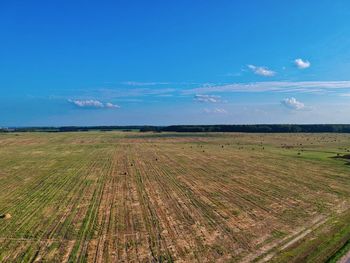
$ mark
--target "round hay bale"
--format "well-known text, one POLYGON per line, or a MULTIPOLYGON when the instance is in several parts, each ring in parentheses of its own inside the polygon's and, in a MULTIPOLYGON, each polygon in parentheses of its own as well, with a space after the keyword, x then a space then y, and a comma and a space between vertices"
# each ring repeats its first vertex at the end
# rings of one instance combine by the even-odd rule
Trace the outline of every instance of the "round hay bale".
POLYGON ((0 218, 3 219, 10 219, 11 218, 11 214, 7 213, 5 214, 0 214, 0 218))

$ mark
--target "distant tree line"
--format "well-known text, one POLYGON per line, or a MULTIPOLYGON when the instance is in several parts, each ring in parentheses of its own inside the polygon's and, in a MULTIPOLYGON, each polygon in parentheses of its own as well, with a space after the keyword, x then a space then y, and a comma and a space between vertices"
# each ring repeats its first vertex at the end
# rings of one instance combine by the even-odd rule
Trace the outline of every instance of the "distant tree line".
POLYGON ((350 133, 350 124, 318 124, 302 125, 292 124, 288 125, 282 124, 272 124, 270 125, 175 125, 163 127, 151 126, 144 127, 139 130, 144 132, 148 131, 161 132, 238 132, 261 133, 299 133, 303 132, 308 133, 350 133))
POLYGON ((261 124, 257 125, 182 125, 160 126, 76 126, 54 127, 26 127, 0 128, 0 132, 60 132, 97 131, 111 131, 115 130, 122 131, 159 132, 238 132, 261 133, 302 133, 300 132, 309 133, 350 133, 350 124, 310 124, 306 125, 292 124, 289 125, 285 124, 261 124))
POLYGON ((4 128, 0 128, 0 132, 73 132, 92 131, 110 131, 114 130, 125 131, 138 131, 144 126, 64 126, 60 127, 18 127, 4 128))

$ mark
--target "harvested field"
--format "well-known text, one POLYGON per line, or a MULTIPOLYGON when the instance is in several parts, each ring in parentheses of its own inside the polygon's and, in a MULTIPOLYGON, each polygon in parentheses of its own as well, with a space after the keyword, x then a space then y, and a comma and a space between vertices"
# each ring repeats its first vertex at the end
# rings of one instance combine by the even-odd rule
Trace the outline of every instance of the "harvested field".
POLYGON ((350 135, 338 134, 246 134, 240 133, 224 134, 108 132, 77 132, 73 133, 36 133, 0 134, 0 215, 11 215, 6 219, 0 217, 0 261, 7 262, 233 262, 325 262, 350 240, 350 167, 346 158, 333 158, 337 156, 347 156, 350 148, 350 135))

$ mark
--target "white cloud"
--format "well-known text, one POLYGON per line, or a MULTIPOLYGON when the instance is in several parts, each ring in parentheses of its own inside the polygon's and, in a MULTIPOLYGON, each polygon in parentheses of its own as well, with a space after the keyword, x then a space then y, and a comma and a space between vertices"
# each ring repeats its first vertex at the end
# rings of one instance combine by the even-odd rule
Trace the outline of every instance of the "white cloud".
POLYGON ((216 103, 220 102, 220 96, 210 95, 201 94, 197 94, 196 96, 195 94, 194 100, 198 102, 207 102, 216 103))
POLYGON ((286 98, 280 102, 283 104, 283 105, 291 109, 298 110, 304 109, 305 107, 304 103, 301 102, 296 100, 294 97, 290 97, 292 98, 286 98))
POLYGON ((120 106, 115 104, 113 104, 109 102, 108 101, 105 105, 106 108, 120 108, 120 106))
POLYGON ((103 103, 97 100, 68 100, 71 102, 75 105, 79 107, 98 108, 102 108, 104 107, 103 103))
POLYGON ((69 102, 74 104, 76 106, 82 108, 106 108, 110 109, 115 108, 120 108, 120 106, 113 104, 109 102, 105 103, 105 104, 100 101, 91 99, 89 100, 68 100, 69 102))
POLYGON ((248 68, 252 70, 255 74, 267 77, 271 77, 275 75, 276 73, 276 72, 269 69, 265 67, 258 66, 252 65, 248 65, 248 68))
POLYGON ((340 94, 340 96, 345 97, 350 97, 350 93, 342 93, 344 94, 340 94))
POLYGON ((224 109, 221 108, 207 109, 208 108, 204 109, 204 112, 209 114, 212 113, 220 114, 224 114, 229 113, 224 109))
POLYGON ((311 63, 309 61, 301 59, 302 58, 298 58, 297 60, 296 58, 294 62, 296 66, 300 69, 305 69, 311 66, 311 63))

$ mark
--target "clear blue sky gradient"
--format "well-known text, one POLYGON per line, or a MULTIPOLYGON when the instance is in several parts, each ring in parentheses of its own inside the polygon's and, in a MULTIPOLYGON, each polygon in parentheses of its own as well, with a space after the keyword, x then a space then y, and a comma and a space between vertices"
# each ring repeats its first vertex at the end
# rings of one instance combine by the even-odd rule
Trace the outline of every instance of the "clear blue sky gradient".
POLYGON ((207 1, 203 0, 183 1, 13 1, 0 2, 0 126, 77 125, 113 125, 142 124, 164 125, 173 124, 299 123, 350 123, 350 1, 270 1, 207 1), (302 69, 294 63, 297 58, 310 62, 310 66, 302 69))

